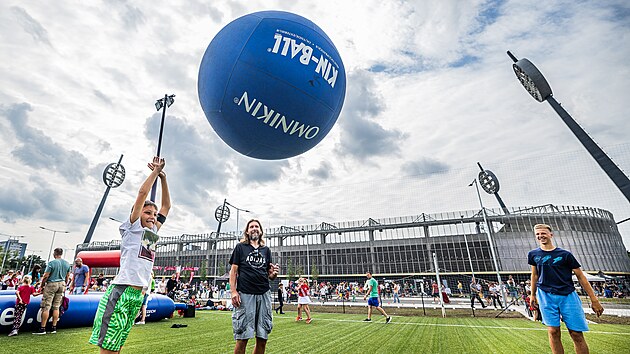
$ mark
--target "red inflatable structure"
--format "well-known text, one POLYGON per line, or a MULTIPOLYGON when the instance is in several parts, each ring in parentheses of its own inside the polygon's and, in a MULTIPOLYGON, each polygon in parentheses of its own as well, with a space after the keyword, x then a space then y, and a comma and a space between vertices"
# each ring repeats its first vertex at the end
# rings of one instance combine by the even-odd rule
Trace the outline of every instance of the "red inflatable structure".
MULTIPOLYGON (((121 250, 112 250, 110 251, 82 251, 77 254, 77 257, 82 259, 83 263, 89 267, 89 271, 88 275, 86 279, 91 279, 93 267, 120 267, 120 258, 121 250)), ((85 293, 86 295, 90 287, 86 287, 85 293)))
POLYGON ((120 267, 120 250, 113 250, 111 251, 82 251, 77 254, 77 257, 81 258, 84 264, 88 265, 89 268, 96 267, 120 267))

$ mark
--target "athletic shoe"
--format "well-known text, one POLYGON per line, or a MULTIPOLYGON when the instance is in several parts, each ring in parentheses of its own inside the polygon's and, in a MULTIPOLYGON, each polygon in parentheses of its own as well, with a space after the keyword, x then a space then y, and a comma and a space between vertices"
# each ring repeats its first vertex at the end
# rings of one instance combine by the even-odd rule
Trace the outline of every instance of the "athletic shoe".
POLYGON ((300 321, 303 319, 300 317, 296 317, 296 320, 294 321, 300 321))
POLYGON ((371 322, 371 319, 367 318, 362 321, 366 322, 371 322))
POLYGON ((280 314, 286 314, 284 312, 280 312, 280 314))
POLYGON ((32 334, 37 335, 45 335, 46 333, 46 332, 45 328, 39 328, 36 332, 32 332, 32 334))
POLYGON ((145 323, 145 321, 139 321, 134 324, 136 325, 144 325, 145 323))
POLYGON ((57 330, 56 326, 51 326, 51 330, 47 333, 56 334, 57 332, 57 330))
POLYGON ((390 323, 392 318, 390 317, 392 316, 390 316, 386 318, 386 323, 390 323))
POLYGON ((17 330, 13 330, 7 335, 10 336, 15 336, 19 333, 18 332, 17 330))
POLYGON ((310 324, 312 321, 312 319, 310 318, 305 321, 306 324, 310 324))

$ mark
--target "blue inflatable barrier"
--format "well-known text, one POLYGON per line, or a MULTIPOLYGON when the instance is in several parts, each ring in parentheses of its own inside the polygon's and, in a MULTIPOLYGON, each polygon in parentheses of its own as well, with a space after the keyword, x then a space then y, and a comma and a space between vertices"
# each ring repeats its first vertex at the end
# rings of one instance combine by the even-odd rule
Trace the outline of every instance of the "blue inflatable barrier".
MULTIPOLYGON (((91 292, 84 295, 66 295, 69 299, 69 307, 60 318, 57 324, 58 328, 83 327, 92 326, 95 315, 100 301, 104 293, 102 292, 91 292)), ((165 318, 169 318, 176 309, 185 309, 187 304, 175 304, 172 299, 166 296, 158 294, 151 294, 148 299, 147 306, 146 321, 158 321, 165 318)), ((0 292, 0 332, 9 332, 12 328, 14 319, 15 303, 16 299, 15 290, 5 290, 0 292)), ((31 300, 26 311, 20 331, 24 331, 33 330, 39 327, 41 320, 41 312, 40 307, 42 296, 31 296, 31 300)))

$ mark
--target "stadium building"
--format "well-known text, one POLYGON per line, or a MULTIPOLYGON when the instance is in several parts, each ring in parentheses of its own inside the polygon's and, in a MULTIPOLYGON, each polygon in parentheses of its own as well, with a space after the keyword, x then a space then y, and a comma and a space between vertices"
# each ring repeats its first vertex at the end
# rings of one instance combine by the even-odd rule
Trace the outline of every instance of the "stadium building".
MULTIPOLYGON (((547 223, 554 229, 554 241, 556 246, 572 251, 586 272, 630 276, 630 260, 613 216, 609 211, 590 207, 548 205, 506 209, 486 209, 486 215, 481 211, 453 212, 329 223, 325 222, 313 225, 283 226, 265 230, 265 238, 273 253, 274 261, 280 264, 282 277, 301 275, 332 281, 364 279, 365 272, 369 270, 376 276, 393 279, 429 277, 435 274, 433 254, 435 254, 440 274, 455 275, 486 274, 486 278, 497 274, 489 244, 493 243, 500 273, 525 278, 531 272, 526 259, 529 250, 538 247, 532 232, 534 224, 547 223)), ((215 232, 206 234, 185 234, 173 237, 160 237, 154 266, 156 277, 169 276, 179 270, 185 277, 227 280, 228 263, 232 250, 240 237, 234 233, 221 233, 218 238, 215 232)), ((108 242, 94 242, 77 246, 77 251, 88 250, 92 251, 120 249, 119 239, 108 242)), ((104 274, 114 275, 117 269, 103 269, 104 274)))

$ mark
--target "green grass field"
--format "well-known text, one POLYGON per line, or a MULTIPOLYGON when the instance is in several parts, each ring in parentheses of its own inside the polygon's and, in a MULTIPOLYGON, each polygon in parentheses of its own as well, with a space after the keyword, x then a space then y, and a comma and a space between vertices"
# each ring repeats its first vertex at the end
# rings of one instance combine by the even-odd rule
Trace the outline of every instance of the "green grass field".
MULTIPOLYGON (((314 313, 314 321, 309 325, 294 321, 295 311, 284 315, 274 315, 274 328, 267 346, 267 353, 473 353, 549 353, 546 329, 542 324, 523 319, 508 318, 504 319, 462 317, 450 318, 411 316, 395 316, 391 324, 385 324, 383 316, 373 316, 373 323, 363 323, 363 314, 314 313)), ((176 318, 134 327, 123 349, 124 353, 232 353, 234 342, 232 335, 230 312, 198 311, 195 318, 176 318), (187 328, 170 328, 173 323, 187 324, 187 328)), ((56 335, 35 336, 27 332, 15 337, 7 337, 5 333, 0 340, 1 353, 98 353, 98 347, 87 344, 91 328, 60 329, 56 335)), ((592 353, 621 353, 630 351, 630 331, 627 325, 598 324, 591 326, 591 331, 585 334, 592 353)), ((563 342, 567 353, 574 352, 568 332, 563 328, 563 342)), ((247 352, 251 353, 255 341, 251 340, 247 352)))

